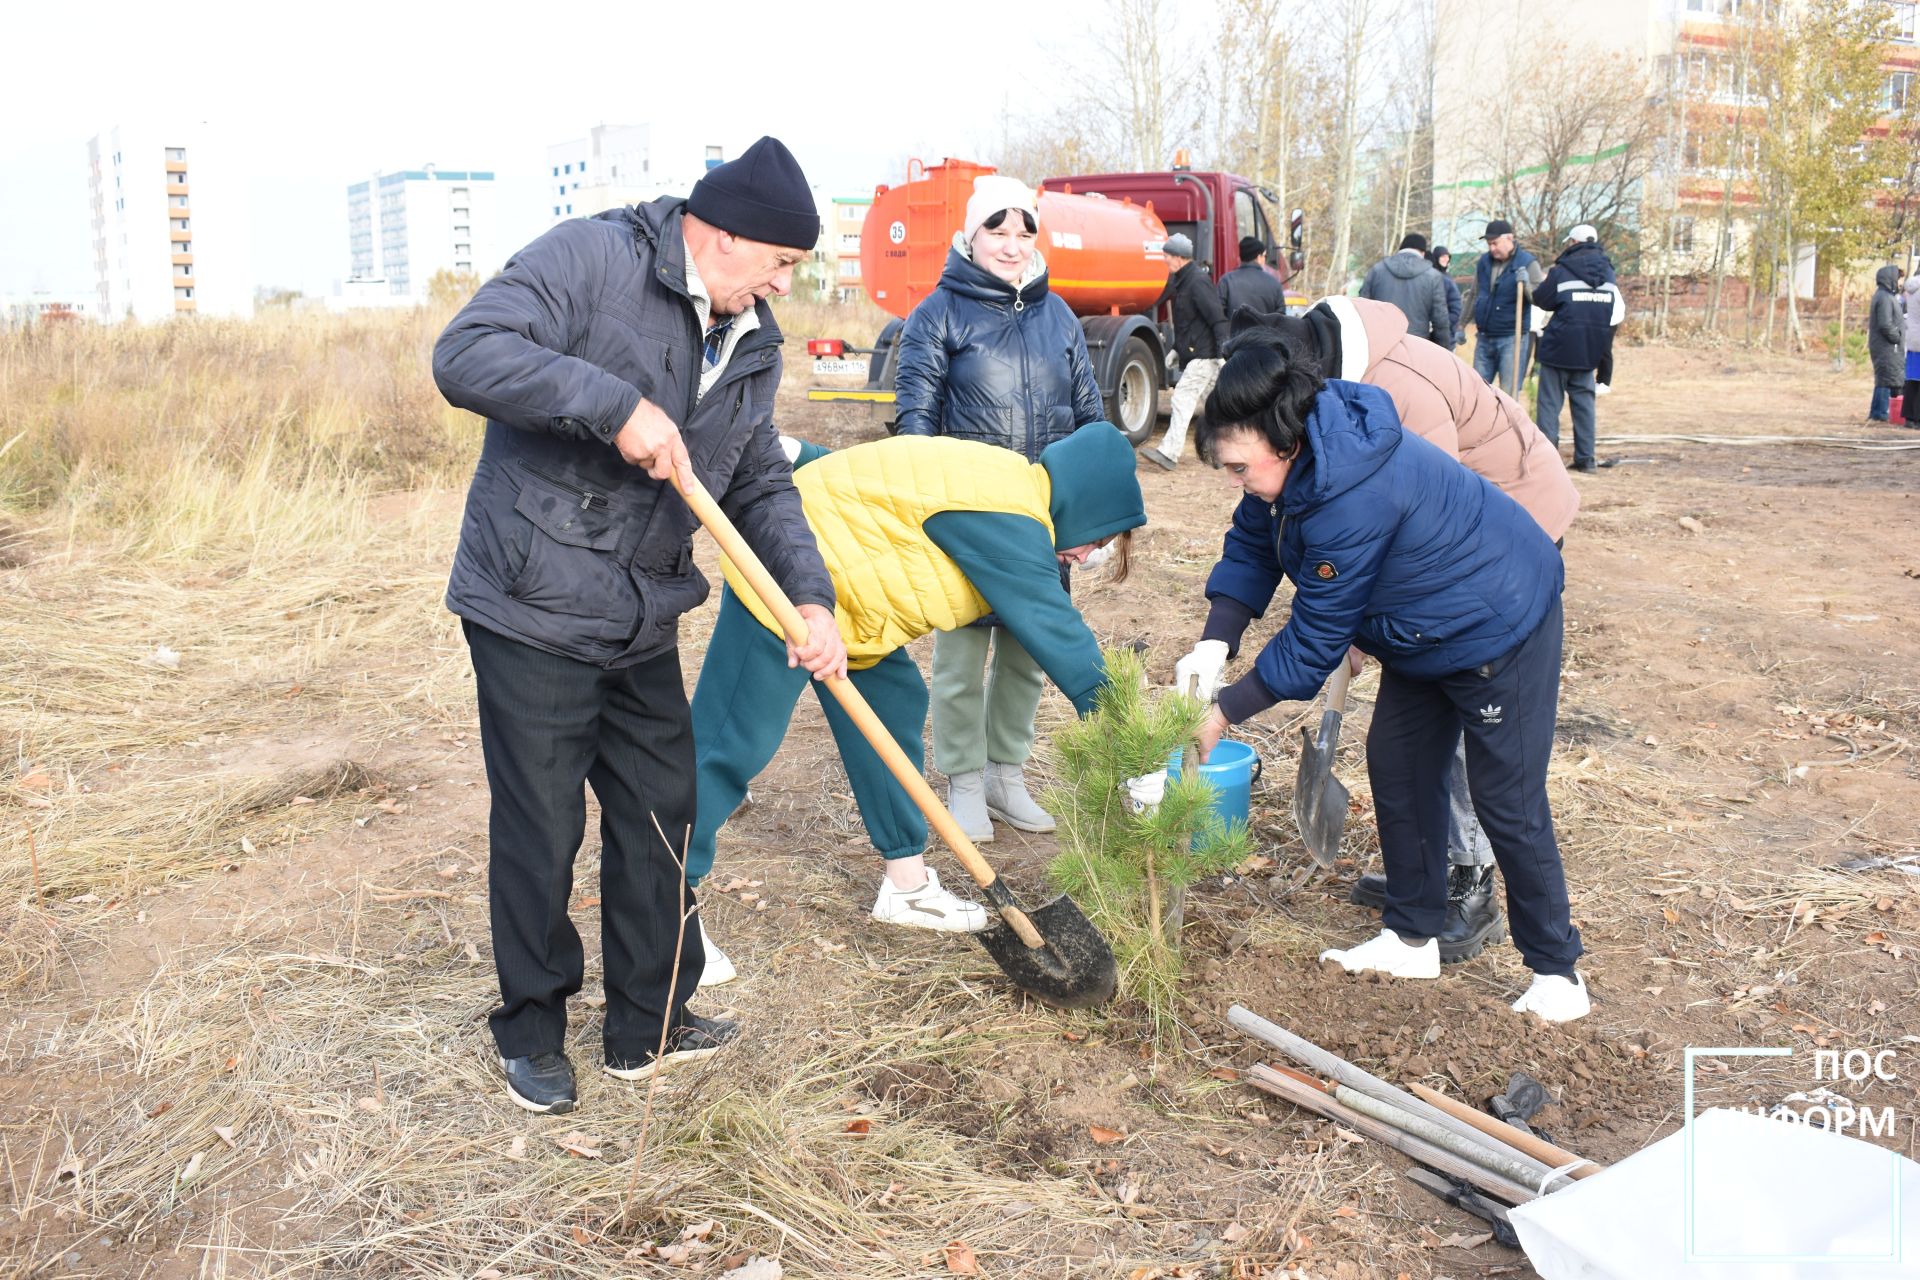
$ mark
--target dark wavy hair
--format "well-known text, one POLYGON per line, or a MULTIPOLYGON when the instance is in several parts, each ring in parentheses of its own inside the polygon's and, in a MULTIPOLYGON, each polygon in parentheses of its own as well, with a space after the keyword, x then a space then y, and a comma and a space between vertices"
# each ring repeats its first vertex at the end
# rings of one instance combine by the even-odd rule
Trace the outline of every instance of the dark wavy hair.
POLYGON ((1326 380, 1307 336, 1270 325, 1254 325, 1235 334, 1228 343, 1226 358, 1195 431, 1195 447, 1203 458, 1213 461, 1213 445, 1222 435, 1248 430, 1261 436, 1279 457, 1291 457, 1307 448, 1306 421, 1326 380))
MULTIPOLYGON (((1015 211, 1010 209, 1002 209, 994 213, 985 219, 981 225, 985 228, 991 230, 997 230, 1002 226, 1008 213, 1015 211)), ((1024 210, 1019 210, 1020 216, 1027 232, 1031 234, 1037 234, 1037 224, 1033 215, 1024 210)))

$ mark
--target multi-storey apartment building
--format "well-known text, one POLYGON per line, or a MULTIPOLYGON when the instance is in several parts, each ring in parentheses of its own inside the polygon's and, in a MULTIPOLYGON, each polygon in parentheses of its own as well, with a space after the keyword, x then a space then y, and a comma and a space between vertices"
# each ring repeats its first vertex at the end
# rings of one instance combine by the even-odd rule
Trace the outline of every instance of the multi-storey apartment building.
MULTIPOLYGON (((1537 63, 1551 44, 1640 72, 1650 108, 1661 113, 1661 160, 1640 184, 1639 233, 1642 266, 1649 271, 1698 272, 1709 270, 1717 257, 1730 271, 1748 241, 1754 194, 1734 176, 1745 168, 1731 152, 1736 114, 1740 118, 1739 145, 1750 161, 1769 122, 1764 104, 1738 81, 1737 33, 1751 6, 1764 5, 1769 14, 1794 0, 1616 0, 1600 5, 1563 5, 1544 0, 1438 0, 1433 105, 1434 132, 1433 211, 1435 236, 1471 255, 1487 218, 1512 212, 1491 207, 1500 185, 1492 158, 1496 133, 1564 87, 1538 84, 1537 63)), ((1886 6, 1892 37, 1881 53, 1886 76, 1882 104, 1889 117, 1906 111, 1920 66, 1920 47, 1915 47, 1917 5, 1909 0, 1862 0, 1886 6)), ((1815 268, 1810 247, 1793 266, 1792 285, 1803 297, 1815 292, 1815 268)), ((1512 154, 1509 163, 1521 174, 1548 157, 1512 154)), ((1561 157, 1573 166, 1606 164, 1602 153, 1561 157)))
POLYGON ((656 124, 595 126, 583 137, 547 148, 548 186, 546 204, 551 222, 595 214, 610 208, 644 202, 665 195, 685 196, 703 173, 725 161, 725 149, 721 144, 695 141, 699 134, 688 129, 656 124))
POLYGON ((380 173, 348 187, 349 285, 365 286, 370 281, 384 281, 389 294, 425 299, 432 276, 442 270, 488 277, 503 265, 505 252, 498 243, 493 172, 475 170, 442 170, 429 163, 420 169, 380 173))
POLYGON ((245 178, 215 130, 201 124, 149 125, 120 124, 97 133, 87 144, 98 317, 104 320, 155 320, 190 314, 251 315, 254 302, 251 213, 245 178))

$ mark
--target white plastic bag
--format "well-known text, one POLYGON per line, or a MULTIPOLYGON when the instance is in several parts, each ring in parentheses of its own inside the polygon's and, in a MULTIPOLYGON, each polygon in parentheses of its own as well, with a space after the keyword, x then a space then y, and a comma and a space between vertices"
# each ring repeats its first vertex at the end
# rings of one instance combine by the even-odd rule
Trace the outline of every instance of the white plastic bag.
POLYGON ((1511 1211, 1512 1222, 1529 1259, 1543 1280, 1876 1280, 1920 1277, 1920 1166, 1887 1149, 1855 1138, 1746 1113, 1714 1109, 1693 1120, 1691 1169, 1687 1168, 1685 1129, 1572 1186, 1511 1211))

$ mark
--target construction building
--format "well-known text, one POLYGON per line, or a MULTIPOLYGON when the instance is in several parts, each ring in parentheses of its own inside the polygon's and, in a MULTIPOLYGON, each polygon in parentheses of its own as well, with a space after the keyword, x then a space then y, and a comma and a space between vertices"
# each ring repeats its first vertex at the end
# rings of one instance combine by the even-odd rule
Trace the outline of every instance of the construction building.
MULTIPOLYGON (((1730 164, 1733 113, 1741 113, 1741 146, 1751 157, 1768 122, 1763 101, 1739 83, 1733 49, 1748 6, 1790 4, 1793 0, 1618 0, 1596 5, 1564 5, 1542 0, 1438 0, 1433 86, 1433 231, 1437 240, 1456 247, 1455 272, 1477 252, 1487 219, 1516 216, 1513 210, 1493 208, 1501 185, 1502 130, 1523 135, 1525 115, 1565 87, 1540 83, 1538 62, 1555 42, 1577 58, 1609 59, 1642 75, 1649 108, 1661 114, 1658 159, 1638 185, 1638 207, 1622 220, 1638 229, 1638 265, 1644 273, 1699 274, 1711 271, 1718 253, 1725 271, 1736 272, 1749 237, 1750 221, 1743 212, 1756 199, 1735 176, 1742 166, 1730 164)), ((1889 116, 1905 111, 1920 66, 1915 3, 1863 0, 1886 5, 1893 37, 1883 52, 1886 82, 1883 105, 1889 116)), ((1598 187, 1614 152, 1603 145, 1555 157, 1522 155, 1514 146, 1504 147, 1505 163, 1519 182, 1552 160, 1573 173, 1588 167, 1598 187)), ((1790 282, 1801 297, 1814 294, 1818 277, 1810 245, 1794 265, 1790 282)), ((1577 177, 1555 220, 1567 224, 1595 220, 1581 204, 1577 177)), ((1529 245, 1536 252, 1558 250, 1555 245, 1529 245)))
POLYGON ((592 127, 585 136, 547 148, 548 187, 546 201, 551 222, 595 214, 611 208, 646 202, 664 195, 686 196, 702 174, 726 161, 724 145, 698 139, 701 135, 685 128, 655 124, 601 125, 592 127))
POLYGON ((441 271, 490 277, 505 263, 506 250, 498 243, 493 172, 476 170, 447 170, 428 164, 419 169, 380 173, 348 187, 349 292, 382 281, 388 294, 424 300, 432 277, 441 271))
POLYGON ((97 315, 100 319, 152 321, 194 314, 250 316, 254 305, 251 211, 245 173, 216 130, 202 124, 140 124, 113 125, 92 137, 87 144, 97 315))

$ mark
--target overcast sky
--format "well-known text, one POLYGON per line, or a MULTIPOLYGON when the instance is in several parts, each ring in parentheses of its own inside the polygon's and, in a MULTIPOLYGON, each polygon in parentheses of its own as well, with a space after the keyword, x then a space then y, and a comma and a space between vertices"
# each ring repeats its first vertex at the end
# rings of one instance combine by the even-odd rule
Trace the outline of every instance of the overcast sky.
POLYGON ((321 294, 346 273, 346 186, 374 172, 422 165, 493 170, 504 243, 516 247, 546 228, 545 147, 584 135, 592 125, 700 118, 731 155, 764 132, 788 142, 813 181, 841 194, 901 180, 904 157, 985 156, 1008 102, 1020 116, 1043 111, 1055 60, 1081 53, 1097 4, 1028 0, 1011 28, 1000 10, 970 31, 963 5, 879 3, 827 9, 745 0, 708 5, 596 0, 512 4, 416 5, 400 0, 286 6, 110 0, 103 4, 20 4, 9 13, 4 68, 6 107, 0 114, 0 294, 43 289, 92 295, 86 156, 87 138, 122 120, 203 120, 224 129, 246 158, 253 202, 256 282, 321 294))

